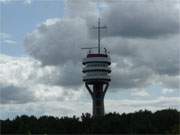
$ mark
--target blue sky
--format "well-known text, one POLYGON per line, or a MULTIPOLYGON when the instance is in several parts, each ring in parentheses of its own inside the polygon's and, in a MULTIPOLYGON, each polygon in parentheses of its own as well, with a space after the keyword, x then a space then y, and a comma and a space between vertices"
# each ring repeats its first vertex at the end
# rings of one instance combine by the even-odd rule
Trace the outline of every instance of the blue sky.
POLYGON ((1 23, 0 36, 1 40, 0 45, 0 79, 0 90, 1 94, 0 111, 0 119, 12 118, 17 115, 26 114, 28 115, 33 114, 38 116, 48 114, 46 115, 62 116, 66 115, 70 116, 75 115, 79 115, 83 112, 91 112, 91 99, 81 80, 81 55, 80 48, 89 44, 97 44, 96 38, 93 38, 95 33, 90 31, 92 26, 96 25, 97 21, 97 16, 100 16, 104 24, 108 26, 108 30, 103 33, 103 45, 111 50, 112 66, 112 81, 105 99, 105 104, 107 112, 115 111, 120 112, 130 112, 142 109, 149 109, 153 111, 170 107, 179 109, 180 100, 179 83, 180 76, 179 71, 179 30, 179 22, 178 17, 180 8, 178 0, 171 3, 167 1, 161 2, 160 0, 153 2, 146 0, 137 1, 130 0, 129 2, 113 0, 112 2, 104 1, 97 2, 92 0, 86 2, 82 0, 75 1, 71 0, 66 1, 62 0, 20 0, 16 1, 10 0, 0 0, 1 23))
POLYGON ((22 1, 14 1, 5 3, 1 3, 1 33, 7 33, 12 36, 11 37, 12 40, 15 40, 16 44, 1 43, 1 53, 4 53, 10 55, 16 56, 27 55, 24 49, 23 45, 23 41, 27 33, 30 32, 47 19, 50 18, 59 18, 63 17, 64 13, 64 2, 63 0, 43 1, 39 0, 41 1, 33 1, 33 2, 29 4, 22 1))

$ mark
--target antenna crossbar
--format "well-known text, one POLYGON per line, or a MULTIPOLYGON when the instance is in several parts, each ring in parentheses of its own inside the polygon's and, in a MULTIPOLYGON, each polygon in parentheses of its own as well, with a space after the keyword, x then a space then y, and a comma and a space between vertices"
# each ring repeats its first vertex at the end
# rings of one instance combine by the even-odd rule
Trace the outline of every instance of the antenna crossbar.
POLYGON ((99 47, 86 47, 84 48, 80 48, 83 49, 95 49, 99 47))

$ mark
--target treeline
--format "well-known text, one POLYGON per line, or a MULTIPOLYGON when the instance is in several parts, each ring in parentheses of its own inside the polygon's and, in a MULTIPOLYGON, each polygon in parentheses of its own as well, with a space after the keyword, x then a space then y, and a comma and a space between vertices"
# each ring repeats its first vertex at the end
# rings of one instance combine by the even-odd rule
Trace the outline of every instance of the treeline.
POLYGON ((117 113, 111 113, 107 114, 103 117, 97 118, 92 117, 89 113, 82 114, 81 119, 75 116, 71 117, 61 117, 61 118, 49 116, 44 116, 37 118, 34 116, 28 116, 24 115, 19 117, 19 116, 12 120, 6 119, 8 120, 1 120, 1 134, 53 134, 64 133, 68 134, 73 133, 73 134, 77 133, 84 134, 82 133, 90 134, 94 133, 99 134, 97 133, 115 134, 119 133, 124 134, 140 133, 147 134, 153 133, 160 134, 180 134, 180 112, 174 109, 168 109, 164 110, 153 112, 146 110, 141 110, 137 112, 131 113, 126 114, 126 113, 121 114, 117 113))

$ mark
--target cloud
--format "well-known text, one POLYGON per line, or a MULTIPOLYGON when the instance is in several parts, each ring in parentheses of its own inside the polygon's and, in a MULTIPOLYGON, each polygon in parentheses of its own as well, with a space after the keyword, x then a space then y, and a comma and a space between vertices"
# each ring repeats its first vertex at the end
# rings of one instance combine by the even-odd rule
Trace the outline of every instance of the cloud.
POLYGON ((27 35, 24 43, 27 51, 30 55, 40 61, 41 61, 44 66, 54 66, 58 69, 56 74, 57 78, 55 83, 58 85, 70 87, 82 85, 81 76, 81 66, 82 68, 81 61, 81 47, 84 47, 89 45, 94 42, 95 42, 88 38, 88 34, 86 21, 84 19, 80 18, 67 18, 59 19, 56 18, 52 19, 48 19, 35 30, 27 35))
POLYGON ((7 44, 16 44, 17 42, 13 40, 9 40, 8 39, 4 40, 4 43, 7 44))
MULTIPOLYGON (((12 117, 18 114, 33 114, 38 116, 46 114, 59 116, 66 115, 79 115, 86 111, 91 112, 91 106, 90 97, 84 97, 85 87, 82 87, 83 83, 81 79, 82 74, 81 71, 82 68, 81 61, 85 55, 80 48, 90 46, 96 46, 96 35, 95 30, 91 30, 92 26, 97 25, 97 6, 95 1, 88 1, 88 5, 84 0, 79 0, 77 3, 71 0, 65 2, 66 8, 64 18, 50 18, 45 21, 25 37, 24 46, 31 57, 25 57, 17 58, 4 55, 0 55, 0 79, 0 91, 1 95, 0 110, 5 110, 0 117, 12 117)), ((145 89, 150 86, 161 86, 163 94, 175 90, 179 90, 179 75, 180 71, 179 60, 179 44, 180 40, 179 29, 179 21, 177 15, 179 11, 178 6, 172 3, 167 2, 145 1, 142 2, 138 1, 135 2, 131 1, 109 2, 105 1, 104 11, 102 9, 102 23, 109 27, 102 34, 102 47, 106 47, 111 51, 112 66, 112 71, 111 75, 112 81, 110 85, 109 92, 117 90, 125 90, 130 89, 133 96, 144 97, 151 97, 145 89)), ((131 99, 127 100, 105 100, 105 104, 108 112, 116 111, 123 112, 133 111, 145 108, 155 110, 170 107, 179 108, 179 97, 158 97, 157 99, 149 100, 135 100, 131 99)), ((0 36, 6 39, 12 38, 6 33, 2 33, 0 36)))
POLYGON ((161 96, 159 97, 154 99, 148 100, 144 100, 138 99, 134 100, 130 99, 124 100, 105 100, 106 107, 107 111, 105 112, 121 112, 119 113, 127 112, 131 112, 136 111, 142 109, 147 109, 153 111, 159 110, 163 109, 172 108, 180 109, 179 102, 180 104, 180 100, 179 97, 173 97, 161 96))
POLYGON ((91 16, 97 16, 98 11, 97 9, 97 5, 95 1, 91 0, 87 1, 81 0, 66 0, 65 3, 65 10, 66 16, 72 17, 76 17, 79 16, 77 17, 88 18, 89 16, 93 17, 91 16))
POLYGON ((0 55, 0 66, 1 68, 0 73, 0 77, 2 78, 4 78, 0 80, 0 84, 4 84, 20 86, 27 86, 27 85, 31 86, 32 84, 36 82, 43 83, 47 83, 47 84, 51 83, 51 78, 53 74, 54 71, 55 73, 55 68, 53 67, 41 67, 41 63, 39 61, 26 57, 22 57, 18 58, 5 55, 0 55))
POLYGON ((5 2, 3 3, 11 1, 13 0, 11 0, 0 0, 0 2, 5 2))
POLYGON ((68 90, 61 85, 55 85, 60 82, 59 81, 59 77, 62 77, 56 72, 59 72, 59 69, 50 66, 42 67, 40 62, 36 60, 28 58, 17 58, 9 56, 4 55, 0 55, 0 68, 1 66, 0 74, 0 78, 4 78, 0 80, 0 104, 25 104, 30 102, 51 101, 77 100, 81 93, 80 88, 80 87, 73 88, 68 88, 68 90))
POLYGON ((141 88, 146 87, 151 84, 154 82, 151 82, 151 78, 153 78, 153 74, 154 72, 150 69, 149 69, 142 65, 143 66, 135 68, 127 63, 129 62, 125 60, 127 59, 122 59, 116 63, 115 66, 112 66, 112 82, 111 84, 113 87, 121 89, 121 88, 126 89, 141 88), (119 63, 120 65, 116 64, 119 63))
POLYGON ((73 109, 71 101, 70 103, 66 101, 58 102, 53 101, 51 102, 41 102, 35 103, 19 104, 13 105, 15 104, 0 105, 0 109, 5 111, 3 111, 1 112, 0 119, 4 119, 8 118, 12 119, 16 117, 18 115, 25 115, 23 114, 30 115, 36 115, 34 116, 39 117, 43 115, 47 115, 60 116, 58 117, 65 116, 72 116, 73 112, 74 114, 77 113, 73 109))
MULTIPOLYGON (((1 112, 0 119, 13 118, 18 115, 22 115, 23 114, 39 116, 46 115, 51 115, 59 117, 66 116, 71 116, 75 115, 77 116, 81 116, 81 114, 87 112, 92 113, 91 110, 91 103, 88 99, 88 103, 87 101, 77 100, 79 101, 63 101, 59 102, 55 101, 47 102, 29 103, 25 104, 18 104, 14 105, 12 104, 4 105, 0 105, 0 109, 5 111, 1 112)), ((170 108, 180 108, 179 104, 180 102, 179 97, 166 97, 162 96, 155 99, 149 100, 136 100, 129 99, 123 100, 105 100, 106 112, 105 110, 106 113, 113 112, 117 112, 122 113, 127 112, 125 113, 137 111, 141 109, 147 109, 153 111, 170 108)))
POLYGON ((168 89, 173 89, 178 90, 180 87, 180 75, 175 76, 171 76, 165 75, 163 76, 159 76, 160 84, 162 86, 168 89))
POLYGON ((162 89, 162 94, 174 93, 173 92, 175 91, 172 89, 162 89))
POLYGON ((31 4, 32 2, 32 0, 24 0, 24 3, 27 4, 31 4))
POLYGON ((19 104, 23 103, 32 102, 35 100, 36 100, 34 95, 32 94, 35 94, 31 91, 27 90, 27 88, 19 87, 11 85, 11 86, 0 87, 0 104, 19 104))
POLYGON ((32 0, 0 0, 0 3, 6 3, 4 4, 11 2, 23 2, 25 4, 31 4, 32 2, 32 0))
MULTIPOLYGON (((108 25, 107 35, 102 38, 103 47, 109 48, 112 53, 112 81, 111 86, 112 88, 129 89, 145 88, 151 85, 160 84, 164 87, 168 87, 162 82, 166 82, 162 78, 169 76, 172 85, 167 85, 172 88, 178 86, 179 67, 179 44, 180 40, 178 32, 177 33, 179 22, 177 25, 178 20, 176 17, 177 8, 175 8, 175 4, 170 3, 169 6, 167 1, 160 5, 161 1, 155 2, 145 1, 141 3, 139 2, 122 2, 117 2, 107 3, 107 9, 103 11, 103 23, 108 25), (122 27, 126 33, 124 37, 121 32, 116 35, 116 31, 112 29, 121 30, 122 27), (128 35, 129 32, 140 38, 132 38, 133 35, 128 35), (138 23, 136 21, 128 21, 133 18, 137 18, 138 23), (158 17, 162 14, 167 14, 166 16, 158 17), (117 14, 110 15, 117 10, 117 14), (109 17, 118 16, 115 18, 109 18, 109 17), (110 20, 115 20, 111 24, 110 20), (153 17, 155 22, 151 21, 153 17), (138 12, 131 12, 136 10, 138 12), (134 30, 135 27, 138 31, 134 30), (119 5, 122 8, 118 8, 119 5), (118 27, 114 26, 118 25, 118 27), (163 36, 168 35, 170 36, 163 36)), ((81 79, 82 74, 81 71, 81 59, 82 53, 80 49, 81 47, 92 46, 96 45, 96 39, 91 37, 94 30, 90 29, 95 24, 96 16, 94 15, 96 3, 95 5, 93 1, 86 5, 92 11, 83 10, 84 2, 80 0, 77 3, 72 1, 67 1, 66 5, 66 9, 70 15, 60 19, 56 18, 48 19, 32 32, 27 35, 24 44, 27 51, 32 57, 42 62, 43 66, 53 66, 57 68, 57 77, 59 74, 59 79, 56 80, 56 85, 67 87, 77 86, 82 84, 81 79), (79 11, 83 11, 85 15, 81 15, 79 11)))
POLYGON ((13 86, 0 87, 0 97, 1 95, 0 103, 3 104, 19 103, 25 103, 31 101, 29 102, 33 102, 33 100, 35 100, 32 92, 28 90, 25 88, 21 88, 11 85, 13 86))
POLYGON ((132 90, 131 95, 133 96, 146 97, 151 95, 147 92, 147 91, 143 89, 139 90, 138 88, 138 90, 136 89, 134 90, 132 90))
POLYGON ((65 64, 63 66, 60 71, 59 80, 58 78, 57 84, 63 86, 70 87, 74 87, 75 89, 75 86, 78 86, 83 84, 82 80, 81 77, 82 79, 81 68, 82 67, 81 63, 75 64, 73 63, 75 62, 70 61, 65 64))
POLYGON ((80 18, 66 18, 57 20, 53 23, 53 20, 49 20, 44 23, 31 33, 28 34, 25 40, 25 46, 30 55, 36 58, 37 59, 42 61, 42 64, 47 65, 54 65, 63 64, 67 62, 68 61, 78 62, 80 58, 80 48, 87 44, 88 38, 87 28, 85 20, 80 18), (50 23, 47 22, 52 22, 50 23))
POLYGON ((175 6, 180 4, 179 3, 174 1, 175 2, 164 0, 166 1, 158 1, 160 0, 154 1, 145 0, 137 1, 126 1, 120 0, 122 1, 113 1, 109 2, 107 1, 108 8, 106 8, 104 13, 103 16, 104 22, 108 27, 108 36, 116 36, 129 37, 152 38, 156 38, 160 36, 165 36, 167 35, 179 33, 179 27, 180 29, 179 20, 179 14, 180 12, 178 8, 175 6))
POLYGON ((0 33, 0 37, 1 39, 6 38, 10 38, 11 36, 7 33, 0 33))
POLYGON ((178 35, 167 38, 153 39, 130 39, 114 37, 112 38, 107 38, 102 41, 105 43, 105 46, 111 49, 112 54, 112 62, 113 60, 112 69, 112 84, 116 87, 122 88, 145 87, 149 85, 156 84, 160 84, 164 87, 175 88, 179 88, 179 75, 180 71, 179 60, 179 49, 180 51, 179 42, 179 35, 178 35))
POLYGON ((18 43, 14 40, 13 39, 11 35, 7 33, 0 33, 0 39, 2 44, 15 44, 18 43))

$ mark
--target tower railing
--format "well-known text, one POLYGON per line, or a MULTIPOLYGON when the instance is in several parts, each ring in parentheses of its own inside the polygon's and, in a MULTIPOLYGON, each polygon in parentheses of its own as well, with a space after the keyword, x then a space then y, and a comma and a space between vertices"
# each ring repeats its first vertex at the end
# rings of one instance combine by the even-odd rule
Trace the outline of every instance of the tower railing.
POLYGON ((102 54, 107 54, 107 56, 110 52, 105 48, 101 47, 100 51, 97 50, 97 48, 89 48, 87 54, 99 54, 97 53, 102 54))

